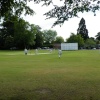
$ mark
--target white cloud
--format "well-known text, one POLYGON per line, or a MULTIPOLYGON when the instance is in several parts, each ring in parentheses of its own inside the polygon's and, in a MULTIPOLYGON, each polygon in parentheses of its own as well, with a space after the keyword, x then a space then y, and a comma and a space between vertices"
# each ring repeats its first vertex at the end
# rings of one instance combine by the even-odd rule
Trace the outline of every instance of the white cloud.
MULTIPOLYGON (((61 36, 65 39, 69 37, 71 32, 75 33, 75 34, 77 33, 78 25, 82 17, 85 19, 86 23, 86 28, 87 28, 89 32, 88 35, 91 37, 96 37, 94 36, 98 33, 96 32, 100 32, 100 13, 98 12, 97 11, 97 16, 94 16, 93 13, 89 12, 91 13, 82 13, 84 14, 80 13, 79 16, 81 18, 72 18, 68 20, 70 21, 66 21, 61 27, 59 25, 54 27, 53 29, 52 27, 52 29, 57 31, 58 36, 61 36)), ((40 26, 43 30, 47 29, 51 29, 51 28, 54 22, 54 19, 51 19, 46 20, 45 21, 46 17, 42 15, 48 11, 48 10, 52 9, 52 6, 46 7, 47 6, 40 7, 42 6, 38 4, 34 4, 34 2, 31 2, 27 4, 36 12, 36 14, 32 16, 27 16, 23 18, 28 21, 28 22, 32 24, 32 23, 40 26)))

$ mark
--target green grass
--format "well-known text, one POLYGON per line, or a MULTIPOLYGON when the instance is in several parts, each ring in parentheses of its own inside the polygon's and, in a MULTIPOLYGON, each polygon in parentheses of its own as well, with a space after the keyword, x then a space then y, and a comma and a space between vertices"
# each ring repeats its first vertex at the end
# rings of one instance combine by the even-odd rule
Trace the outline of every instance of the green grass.
MULTIPOLYGON (((53 50, 52 54, 31 55, 26 55, 25 56, 23 51, 0 51, 0 100, 99 100, 100 98, 100 51, 98 50, 81 50, 77 51, 63 51, 62 57, 59 60, 58 56, 58 52, 53 50)), ((42 51, 42 50, 38 52, 45 52, 47 53, 49 51, 42 51)), ((31 54, 34 54, 34 51, 32 49, 31 54)))

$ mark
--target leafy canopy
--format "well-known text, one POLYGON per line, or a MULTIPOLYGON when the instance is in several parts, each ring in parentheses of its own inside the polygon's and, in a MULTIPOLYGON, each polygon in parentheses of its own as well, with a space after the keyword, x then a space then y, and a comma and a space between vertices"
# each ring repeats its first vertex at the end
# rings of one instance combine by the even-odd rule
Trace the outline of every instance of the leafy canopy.
POLYGON ((70 37, 65 41, 68 43, 78 43, 79 48, 83 47, 84 43, 84 41, 80 34, 76 35, 73 33, 71 33, 70 37))
POLYGON ((35 14, 34 13, 34 11, 28 6, 27 5, 27 0, 0 0, 0 20, 2 17, 6 17, 10 15, 13 15, 20 16, 23 12, 26 16, 26 14, 31 15, 35 14))
POLYGON ((43 33, 43 35, 45 43, 52 43, 55 39, 57 35, 57 32, 53 30, 44 30, 43 33))
POLYGON ((56 43, 63 43, 64 41, 63 37, 59 36, 57 36, 55 42, 56 43))
POLYGON ((51 10, 44 14, 45 16, 46 14, 47 19, 51 18, 55 18, 58 19, 54 22, 54 26, 58 24, 62 24, 67 20, 70 18, 77 17, 78 17, 78 13, 81 12, 83 13, 84 11, 88 12, 90 11, 94 13, 95 16, 96 14, 96 10, 99 10, 100 8, 100 0, 60 0, 58 1, 63 2, 63 5, 60 6, 56 4, 54 4, 54 0, 0 0, 0 18, 5 16, 9 14, 9 13, 12 14, 12 13, 19 16, 24 12, 26 13, 24 14, 28 14, 32 15, 34 12, 31 8, 27 6, 27 2, 32 1, 35 3, 39 3, 43 2, 43 5, 50 6, 48 5, 53 5, 53 8, 51 10))
POLYGON ((70 18, 77 17, 78 17, 78 13, 81 12, 82 12, 82 13, 86 11, 87 12, 91 11, 92 12, 93 12, 95 16, 96 14, 96 10, 99 10, 100 8, 100 0, 60 0, 58 1, 63 2, 63 5, 61 6, 57 6, 59 5, 54 4, 54 0, 33 0, 37 3, 44 2, 44 5, 48 5, 47 6, 51 4, 53 5, 53 8, 49 11, 46 13, 45 14, 48 20, 48 18, 55 18, 57 19, 54 24, 55 25, 59 24, 63 24, 64 22, 70 18))

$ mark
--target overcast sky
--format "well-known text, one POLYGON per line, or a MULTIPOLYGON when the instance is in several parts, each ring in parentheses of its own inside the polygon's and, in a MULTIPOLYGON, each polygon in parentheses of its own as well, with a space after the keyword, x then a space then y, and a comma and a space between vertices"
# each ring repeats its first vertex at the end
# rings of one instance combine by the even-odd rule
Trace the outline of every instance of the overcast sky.
MULTIPOLYGON (((99 31, 100 33, 100 14, 98 10, 96 17, 95 15, 94 17, 94 14, 90 12, 91 13, 81 13, 79 14, 79 18, 72 18, 68 20, 70 21, 66 21, 61 27, 58 25, 53 28, 51 28, 54 22, 54 19, 51 19, 45 20, 46 18, 47 17, 42 15, 52 8, 52 6, 47 7, 45 6, 43 6, 42 8, 40 4, 33 4, 35 3, 31 1, 31 2, 28 3, 28 4, 30 7, 31 8, 36 12, 36 14, 32 16, 26 16, 23 18, 31 24, 39 25, 42 29, 43 30, 49 29, 56 30, 57 32, 57 36, 62 36, 64 39, 69 38, 69 37, 71 33, 72 32, 76 34, 77 33, 78 25, 82 17, 85 19, 86 23, 86 28, 88 29, 89 33, 88 32, 89 37, 95 37, 95 36, 99 31)), ((61 3, 58 2, 59 6, 61 3)))

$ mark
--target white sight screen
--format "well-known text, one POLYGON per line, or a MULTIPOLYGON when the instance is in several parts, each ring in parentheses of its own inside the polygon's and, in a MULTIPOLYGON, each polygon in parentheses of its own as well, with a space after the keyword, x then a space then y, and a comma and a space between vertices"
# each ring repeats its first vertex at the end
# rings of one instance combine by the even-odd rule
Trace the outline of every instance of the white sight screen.
POLYGON ((78 43, 61 43, 61 50, 78 50, 78 43))

